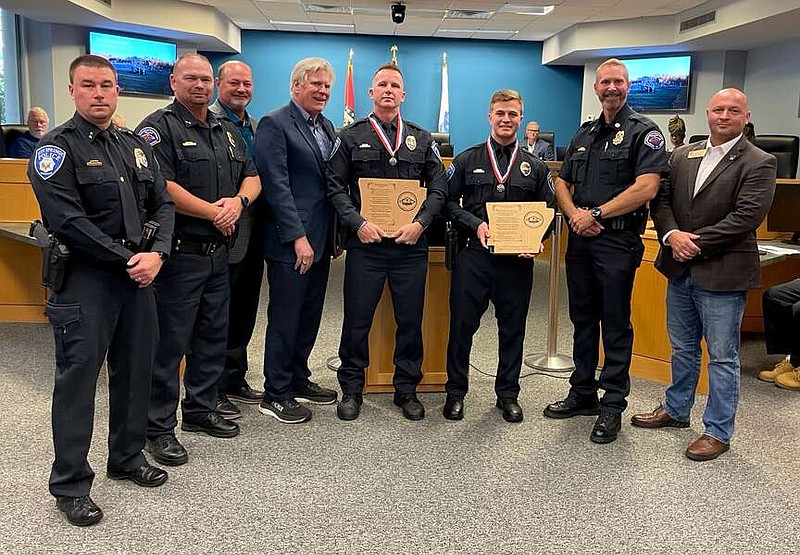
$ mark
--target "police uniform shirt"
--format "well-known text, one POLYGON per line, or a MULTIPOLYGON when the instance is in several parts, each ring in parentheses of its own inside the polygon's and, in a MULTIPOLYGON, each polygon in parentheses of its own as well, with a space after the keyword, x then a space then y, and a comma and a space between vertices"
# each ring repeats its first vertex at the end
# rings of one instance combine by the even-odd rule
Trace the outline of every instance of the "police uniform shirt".
POLYGON ((594 207, 605 203, 633 184, 638 175, 650 173, 659 174, 668 170, 664 138, 657 126, 652 120, 635 112, 626 104, 617 114, 612 122, 605 123, 602 113, 597 120, 584 123, 569 145, 559 175, 561 179, 574 186, 573 201, 578 207, 594 207))
MULTIPOLYGON (((390 165, 390 155, 384 147, 368 119, 361 119, 342 131, 334 144, 327 170, 327 177, 329 197, 346 229, 354 234, 365 220, 360 214, 361 201, 358 180, 363 177, 411 179, 418 180, 421 186, 427 188, 426 198, 414 219, 425 227, 429 226, 446 202, 446 177, 439 152, 429 132, 413 123, 403 120, 404 132, 400 148, 395 155, 397 165, 390 165)), ((393 148, 398 124, 396 118, 389 124, 381 123, 393 148)))
MULTIPOLYGON (((447 171, 449 193, 447 207, 449 216, 460 230, 469 230, 473 236, 482 222, 488 222, 486 203, 507 201, 518 202, 530 202, 545 201, 550 208, 554 206, 554 194, 551 174, 545 163, 523 148, 519 148, 517 157, 505 183, 500 186, 493 170, 485 143, 480 143, 464 151, 453 160, 447 171)), ((500 156, 501 145, 490 139, 496 157, 500 156)), ((501 173, 505 173, 510 155, 509 151, 504 164, 499 169, 501 173)), ((508 150, 513 152, 514 144, 507 145, 508 150)))
MULTIPOLYGON (((200 122, 181 104, 176 101, 170 105, 153 113, 142 121, 137 129, 137 134, 153 147, 165 179, 176 183, 195 196, 212 203, 223 197, 234 197, 238 192, 239 186, 246 177, 257 175, 257 170, 247 151, 246 144, 236 128, 231 122, 208 111, 207 123, 200 122)), ((214 239, 218 240, 223 237, 210 220, 177 213, 175 225, 176 235, 201 240, 214 239)))
POLYGON ((114 240, 131 238, 126 235, 121 194, 131 194, 122 187, 132 188, 139 217, 135 224, 140 231, 145 221, 154 220, 160 224, 152 250, 170 253, 174 214, 173 203, 151 148, 129 129, 111 126, 102 131, 76 113, 72 118, 46 135, 40 142, 29 163, 28 175, 41 208, 45 226, 71 250, 74 256, 92 262, 108 263, 124 268, 133 253, 114 240))

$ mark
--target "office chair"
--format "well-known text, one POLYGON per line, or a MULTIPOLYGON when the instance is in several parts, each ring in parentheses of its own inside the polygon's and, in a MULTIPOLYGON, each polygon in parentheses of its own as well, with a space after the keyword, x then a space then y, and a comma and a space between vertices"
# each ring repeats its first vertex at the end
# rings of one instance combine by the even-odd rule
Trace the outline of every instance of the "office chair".
POLYGON ((689 144, 708 139, 708 134, 701 134, 699 135, 694 135, 690 136, 688 142, 689 144))
POLYGON ((7 155, 10 145, 18 138, 23 135, 28 131, 28 126, 24 124, 2 124, 2 157, 8 156, 7 155))
POLYGON ((453 145, 450 142, 450 134, 443 132, 432 132, 431 135, 433 139, 437 144, 440 155, 445 158, 453 157, 454 153, 453 145))
POLYGON ((798 163, 798 155, 800 147, 800 137, 791 135, 772 135, 760 134, 756 136, 755 145, 764 151, 774 155, 777 159, 777 178, 782 178, 793 179, 797 175, 798 163))

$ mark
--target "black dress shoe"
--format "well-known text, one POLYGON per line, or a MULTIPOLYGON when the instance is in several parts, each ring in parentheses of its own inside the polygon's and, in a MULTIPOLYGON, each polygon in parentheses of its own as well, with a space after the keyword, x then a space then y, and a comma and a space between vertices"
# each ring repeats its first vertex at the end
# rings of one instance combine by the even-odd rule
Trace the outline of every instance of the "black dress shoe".
POLYGON ((394 404, 402 408, 402 413, 405 418, 413 421, 422 420, 425 414, 425 410, 423 405, 418 399, 415 393, 395 393, 394 398, 394 404))
POLYGON ((56 503, 57 507, 66 517, 69 523, 75 526, 87 526, 95 524, 101 520, 103 516, 103 512, 93 501, 89 495, 76 497, 61 496, 56 498, 56 503))
POLYGON ((442 412, 444 417, 449 420, 462 420, 464 416, 464 403, 463 399, 452 398, 448 397, 446 401, 442 412))
POLYGON ((313 404, 324 405, 334 404, 338 397, 338 393, 331 389, 325 388, 313 382, 308 382, 306 385, 294 391, 292 395, 296 401, 313 404))
POLYGON ((131 480, 136 484, 143 487, 156 487, 164 484, 167 480, 168 476, 167 472, 157 467, 153 466, 148 463, 146 463, 133 470, 118 470, 107 469, 107 475, 110 479, 117 480, 131 480))
POLYGON ((258 404, 263 400, 264 392, 259 390, 253 389, 246 381, 242 381, 239 385, 229 385, 225 393, 230 399, 246 404, 258 404))
POLYGON ((215 411, 226 420, 232 420, 240 418, 242 414, 239 408, 235 404, 231 402, 227 395, 223 393, 219 393, 215 411))
POLYGON ((363 398, 362 394, 344 394, 342 400, 338 403, 336 411, 337 417, 341 420, 349 421, 357 419, 360 413, 361 407, 363 403, 363 398))
POLYGON ((213 437, 224 438, 230 438, 238 436, 240 432, 239 426, 235 423, 224 419, 217 413, 212 411, 203 419, 197 422, 188 422, 184 420, 181 427, 182 430, 188 432, 201 432, 213 437))
POLYGON ((556 419, 563 419, 581 415, 595 416, 600 414, 600 407, 599 403, 596 399, 590 402, 580 402, 568 396, 566 399, 552 403, 546 406, 543 412, 544 416, 556 419))
POLYGON ((507 422, 514 423, 522 422, 524 417, 522 408, 516 399, 498 399, 496 403, 496 407, 502 409, 502 416, 507 422))
POLYGON ((615 413, 602 411, 595 423, 590 435, 591 441, 596 443, 603 444, 609 443, 615 441, 621 428, 621 413, 615 413))
POLYGON ((150 453, 153 459, 158 463, 169 466, 179 466, 185 464, 188 460, 188 454, 184 447, 180 444, 174 434, 165 434, 152 439, 147 439, 145 450, 150 453))

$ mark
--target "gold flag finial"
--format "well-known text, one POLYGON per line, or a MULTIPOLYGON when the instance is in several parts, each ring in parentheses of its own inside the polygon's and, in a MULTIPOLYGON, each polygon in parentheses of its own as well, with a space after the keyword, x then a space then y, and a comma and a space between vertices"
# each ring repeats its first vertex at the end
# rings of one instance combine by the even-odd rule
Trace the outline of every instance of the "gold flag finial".
POLYGON ((393 44, 390 48, 391 54, 392 52, 391 64, 395 66, 398 66, 398 61, 397 56, 398 46, 393 44))

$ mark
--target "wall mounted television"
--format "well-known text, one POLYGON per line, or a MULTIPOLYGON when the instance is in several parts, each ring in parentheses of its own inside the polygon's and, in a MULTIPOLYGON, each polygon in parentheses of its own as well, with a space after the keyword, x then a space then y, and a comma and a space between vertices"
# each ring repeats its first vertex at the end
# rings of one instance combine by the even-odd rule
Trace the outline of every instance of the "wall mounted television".
POLYGON ((691 56, 687 55, 680 56, 633 58, 623 60, 628 70, 630 82, 630 87, 627 100, 629 105, 636 111, 645 113, 650 112, 672 112, 687 111, 689 107, 691 76, 691 56))
POLYGON ((165 97, 173 94, 168 80, 178 53, 176 43, 139 38, 131 36, 94 31, 90 31, 88 50, 90 54, 95 54, 108 59, 117 71, 121 94, 154 96, 165 97))

